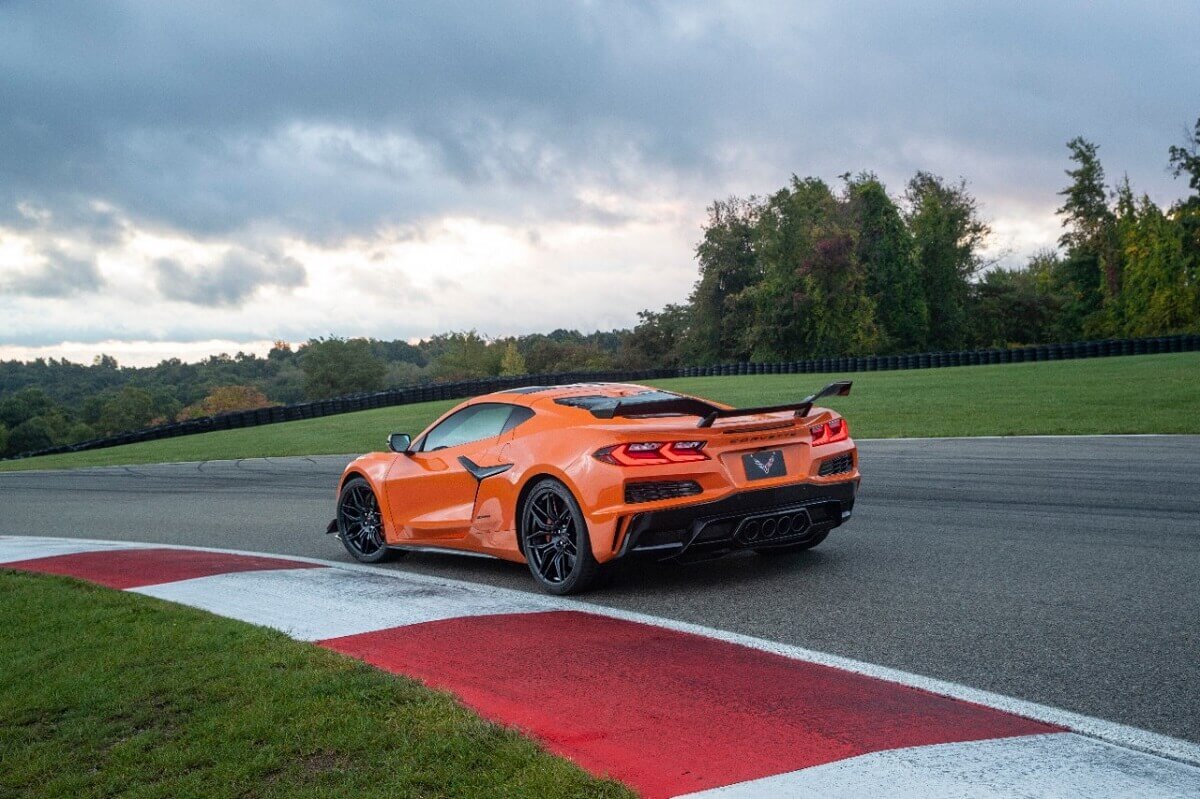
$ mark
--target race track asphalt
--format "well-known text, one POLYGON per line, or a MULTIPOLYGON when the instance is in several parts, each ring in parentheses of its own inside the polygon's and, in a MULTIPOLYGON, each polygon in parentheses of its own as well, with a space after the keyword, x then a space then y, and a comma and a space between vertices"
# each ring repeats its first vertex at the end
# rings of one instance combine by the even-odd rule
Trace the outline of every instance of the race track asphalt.
MULTIPOLYGON (((696 565, 628 564, 588 601, 785 642, 952 681, 1200 742, 1200 436, 1151 437, 882 440, 860 442, 864 481, 853 519, 814 551, 770 560, 748 554, 696 565)), ((73 471, 0 473, 0 534, 92 537, 198 545, 349 560, 335 538, 325 536, 336 476, 349 458, 343 456, 100 468, 73 471)), ((420 553, 396 562, 392 567, 533 591, 521 566, 480 559, 420 553)))

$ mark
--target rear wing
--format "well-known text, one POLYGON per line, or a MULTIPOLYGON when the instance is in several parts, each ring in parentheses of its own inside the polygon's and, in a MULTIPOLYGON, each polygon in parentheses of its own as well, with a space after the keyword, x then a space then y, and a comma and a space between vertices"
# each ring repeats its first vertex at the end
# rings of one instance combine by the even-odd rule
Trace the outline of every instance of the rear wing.
POLYGON ((850 392, 853 381, 837 381, 828 385, 797 403, 747 408, 727 409, 697 398, 682 396, 662 391, 652 391, 621 398, 594 396, 567 397, 556 399, 555 403, 587 409, 598 418, 688 415, 702 417, 696 427, 703 428, 711 427, 718 419, 791 411, 798 417, 807 415, 816 400, 828 396, 847 396, 850 392))
POLYGON ((702 428, 710 427, 718 419, 788 411, 793 411, 796 417, 807 416, 816 400, 828 396, 848 396, 851 390, 852 381, 838 381, 829 384, 817 392, 806 397, 800 403, 748 408, 724 409, 716 408, 708 414, 698 423, 697 427, 702 428))

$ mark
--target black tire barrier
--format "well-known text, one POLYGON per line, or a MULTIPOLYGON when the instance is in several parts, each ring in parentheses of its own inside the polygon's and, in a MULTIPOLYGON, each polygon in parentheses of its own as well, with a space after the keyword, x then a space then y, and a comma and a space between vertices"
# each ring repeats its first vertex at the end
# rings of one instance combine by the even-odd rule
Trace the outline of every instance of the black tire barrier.
POLYGON ((671 378, 777 374, 802 374, 923 369, 957 366, 992 365, 1134 355, 1151 355, 1200 351, 1200 332, 1130 339, 1109 339, 1046 344, 1014 348, 882 355, 824 357, 784 362, 745 362, 697 366, 599 372, 577 372, 497 377, 436 384, 424 384, 364 394, 236 412, 166 424, 10 456, 6 460, 69 453, 198 434, 213 431, 245 428, 401 405, 467 398, 507 388, 531 385, 558 385, 581 382, 645 381, 671 378))

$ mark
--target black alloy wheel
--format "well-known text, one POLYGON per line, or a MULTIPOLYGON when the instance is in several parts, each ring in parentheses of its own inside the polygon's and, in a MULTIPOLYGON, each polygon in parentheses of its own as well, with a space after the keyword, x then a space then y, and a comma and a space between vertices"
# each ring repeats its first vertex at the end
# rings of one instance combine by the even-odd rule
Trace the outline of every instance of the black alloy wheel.
POLYGON ((337 520, 338 536, 347 550, 357 561, 375 563, 388 558, 391 553, 386 544, 382 516, 377 499, 369 483, 360 476, 347 481, 340 494, 337 509, 337 520))
POLYGON ((556 480, 546 479, 536 485, 527 496, 523 504, 521 518, 522 549, 534 578, 542 588, 551 593, 561 595, 582 591, 592 582, 599 570, 599 565, 594 559, 584 517, 576 501, 567 488, 556 480))

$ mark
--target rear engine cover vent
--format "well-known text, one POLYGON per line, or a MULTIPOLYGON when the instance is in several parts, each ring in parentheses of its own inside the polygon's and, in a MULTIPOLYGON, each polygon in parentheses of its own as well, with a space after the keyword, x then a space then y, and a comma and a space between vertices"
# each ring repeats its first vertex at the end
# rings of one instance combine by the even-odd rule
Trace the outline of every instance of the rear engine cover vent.
POLYGON ((679 481, 646 481, 625 483, 625 502, 631 504, 656 501, 666 499, 690 496, 701 493, 701 487, 697 482, 689 480, 679 481))
POLYGON ((853 455, 848 452, 843 454, 822 462, 819 467, 818 472, 819 476, 827 476, 849 472, 853 470, 853 455))

